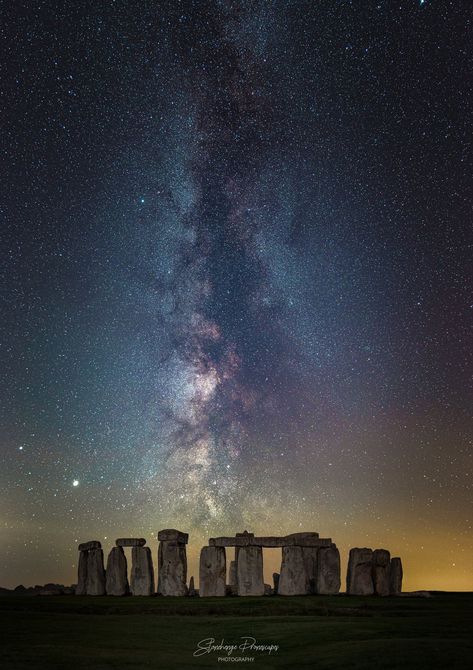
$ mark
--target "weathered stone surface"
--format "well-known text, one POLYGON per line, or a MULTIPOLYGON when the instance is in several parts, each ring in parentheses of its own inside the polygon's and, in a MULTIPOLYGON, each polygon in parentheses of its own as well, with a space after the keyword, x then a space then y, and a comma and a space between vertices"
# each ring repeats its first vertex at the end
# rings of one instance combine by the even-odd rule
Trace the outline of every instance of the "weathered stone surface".
POLYGON ((374 588, 372 574, 372 561, 373 553, 371 549, 367 548, 352 548, 349 553, 349 557, 347 575, 347 593, 351 595, 372 595, 374 592, 374 588))
POLYGON ((132 551, 132 563, 130 579, 130 587, 132 595, 139 596, 149 596, 154 594, 154 571, 151 550, 149 547, 141 546, 133 546, 132 551))
POLYGON ((248 546, 239 548, 237 559, 237 575, 238 595, 243 596, 260 596, 264 595, 263 562, 262 548, 258 546, 248 546))
POLYGON ((401 559, 398 557, 393 557, 390 562, 390 595, 397 595, 401 594, 402 590, 402 584, 403 572, 401 559))
POLYGON ((107 595, 116 596, 123 596, 128 594, 129 590, 127 574, 127 561, 122 547, 114 546, 108 555, 106 573, 106 591, 107 595))
POLYGON ((83 543, 79 544, 78 549, 80 551, 87 551, 91 549, 100 549, 101 545, 100 541, 90 541, 83 543))
POLYGON ((182 544, 188 544, 188 534, 175 529, 166 529, 159 531, 158 536, 158 541, 171 541, 176 542, 182 544))
POLYGON ((146 539, 142 538, 120 538, 116 540, 116 546, 123 547, 133 547, 137 546, 140 547, 146 545, 146 539))
POLYGON ((225 596, 226 590, 226 565, 225 548, 207 546, 202 548, 200 555, 199 576, 199 593, 200 597, 225 596))
POLYGON ((236 561, 231 561, 230 563, 228 581, 229 586, 234 587, 238 586, 237 585, 237 565, 236 561))
POLYGON ((78 568, 78 581, 75 590, 75 595, 85 595, 87 591, 87 575, 88 551, 80 551, 79 557, 78 568))
POLYGON ((193 597, 197 595, 195 588, 194 582, 194 578, 192 575, 189 582, 188 595, 188 596, 193 597))
POLYGON ((310 586, 309 577, 306 571, 304 557, 303 548, 299 546, 287 546, 282 548, 282 561, 278 587, 278 594, 287 596, 300 595, 304 595, 310 593, 310 586))
POLYGON ((183 596, 187 595, 187 565, 186 548, 185 543, 178 541, 161 541, 159 544, 158 557, 158 593, 164 596, 183 596))
POLYGON ((317 558, 317 570, 316 593, 327 595, 335 594, 339 593, 341 583, 340 568, 340 555, 337 546, 333 544, 329 547, 319 548, 317 558))
POLYGON ((280 574, 275 572, 272 576, 273 576, 273 585, 274 593, 277 594, 278 592, 278 586, 279 582, 280 574))
POLYGON ((317 577, 317 572, 318 554, 319 548, 315 547, 302 547, 302 552, 304 564, 305 571, 307 576, 309 587, 309 593, 314 594, 316 593, 317 577))
POLYGON ((103 558, 103 550, 98 548, 88 550, 87 565, 87 582, 86 591, 87 595, 101 596, 105 594, 105 574, 103 558))
POLYGON ((372 570, 374 591, 376 595, 383 596, 388 596, 390 589, 390 579, 389 575, 390 561, 390 552, 384 549, 376 549, 373 553, 373 558, 372 562, 373 566, 372 570))

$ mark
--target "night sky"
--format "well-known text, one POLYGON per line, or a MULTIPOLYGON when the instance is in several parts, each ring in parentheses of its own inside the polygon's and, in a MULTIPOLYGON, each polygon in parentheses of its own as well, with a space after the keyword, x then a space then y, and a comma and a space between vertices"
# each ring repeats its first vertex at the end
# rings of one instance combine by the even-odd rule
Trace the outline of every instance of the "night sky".
MULTIPOLYGON (((157 532, 164 527, 190 532, 190 571, 197 577, 196 556, 208 537, 248 530, 262 535, 314 530, 338 543, 345 564, 349 546, 385 547, 404 559, 405 588, 473 589, 472 420, 471 262, 472 254, 473 7, 470 0, 364 0, 38 1, 2 2, 1 136, 1 311, 0 386, 1 586, 76 581, 77 542, 100 539, 107 554, 117 536, 146 536, 156 562, 157 532)), ((278 556, 268 551, 266 582, 278 556)))

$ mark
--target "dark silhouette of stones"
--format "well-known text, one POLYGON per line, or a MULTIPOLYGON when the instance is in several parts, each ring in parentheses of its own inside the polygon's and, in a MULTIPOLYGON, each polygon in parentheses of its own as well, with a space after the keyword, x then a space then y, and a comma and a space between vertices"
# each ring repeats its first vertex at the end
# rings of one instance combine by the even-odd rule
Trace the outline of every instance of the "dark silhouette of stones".
POLYGON ((226 596, 226 563, 225 548, 207 546, 202 548, 200 555, 199 576, 199 593, 200 597, 226 596))
POLYGON ((127 561, 122 547, 114 546, 108 555, 106 573, 106 582, 105 587, 107 595, 116 596, 123 596, 128 594, 129 590, 127 574, 127 561))
POLYGON ((87 582, 86 591, 87 595, 101 596, 105 594, 105 574, 103 558, 103 550, 98 548, 88 550, 87 565, 87 582))
POLYGON ((158 557, 158 594, 165 596, 183 596, 187 595, 187 562, 185 541, 187 542, 188 535, 175 530, 169 530, 167 531, 161 531, 158 536, 163 537, 171 536, 178 538, 175 540, 163 540, 159 542, 158 557))
POLYGON ((393 557, 390 562, 389 576, 390 578, 390 585, 389 590, 391 595, 397 595, 401 594, 402 590, 402 584, 403 572, 401 559, 398 557, 393 557))
POLYGON ((260 596, 264 595, 263 562, 262 550, 260 546, 243 546, 239 548, 237 558, 237 587, 239 596, 260 596))
POLYGON ((76 595, 86 595, 87 591, 87 571, 88 555, 88 551, 81 550, 79 554, 78 571, 78 581, 75 592, 76 595))
POLYGON ((79 551, 87 551, 93 549, 100 549, 101 545, 100 541, 88 541, 90 542, 83 543, 78 546, 79 551))
POLYGON ((280 573, 276 573, 276 572, 272 574, 273 580, 273 589, 275 594, 279 593, 278 592, 278 587, 280 575, 280 573))
POLYGON ((304 595, 310 593, 310 583, 306 568, 304 557, 303 548, 299 546, 287 546, 282 548, 282 561, 278 587, 278 594, 287 596, 304 595))
POLYGON ((151 551, 149 547, 135 545, 132 549, 132 564, 130 580, 130 587, 132 595, 137 596, 149 596, 154 594, 154 571, 151 551))
POLYGON ((167 529, 159 531, 158 536, 158 541, 171 541, 176 542, 182 544, 188 544, 188 534, 182 532, 175 529, 167 529))
POLYGON ((340 556, 338 548, 334 544, 330 547, 325 547, 319 548, 317 556, 317 568, 316 593, 326 595, 330 595, 339 593, 341 583, 340 568, 340 556))
POLYGON ((228 582, 230 586, 235 587, 236 587, 237 583, 237 566, 236 561, 232 561, 230 562, 229 573, 228 582))
POLYGON ((146 545, 146 539, 142 538, 120 538, 116 540, 116 546, 123 547, 136 547, 136 546, 140 547, 146 545))
POLYGON ((388 596, 390 591, 390 579, 389 575, 390 561, 390 552, 384 549, 376 549, 373 553, 372 563, 373 567, 372 576, 373 574, 373 585, 375 594, 381 596, 388 596))
POLYGON ((367 548, 352 548, 349 553, 347 576, 347 593, 351 595, 373 595, 374 591, 372 572, 372 561, 373 553, 371 549, 367 548))
POLYGON ((194 578, 192 575, 189 582, 188 594, 190 597, 194 597, 196 596, 196 592, 194 582, 194 578))
POLYGON ((264 584, 264 595, 266 596, 270 596, 274 594, 273 589, 270 584, 264 584))

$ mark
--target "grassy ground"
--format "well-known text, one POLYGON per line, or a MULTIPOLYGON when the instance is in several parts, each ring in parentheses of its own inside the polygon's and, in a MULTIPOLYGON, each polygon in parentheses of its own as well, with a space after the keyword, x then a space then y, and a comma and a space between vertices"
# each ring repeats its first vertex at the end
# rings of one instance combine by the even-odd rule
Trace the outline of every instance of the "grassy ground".
POLYGON ((438 594, 431 598, 362 598, 338 596, 201 599, 177 598, 12 597, 0 597, 0 629, 2 633, 1 667, 6 669, 89 670, 141 668, 172 669, 229 667, 345 669, 464 669, 471 667, 473 656, 473 594, 438 594), (230 657, 251 657, 254 661, 218 661, 226 652, 216 652, 194 657, 199 641, 213 637, 217 643, 240 644, 245 636, 255 637, 259 645, 278 645, 279 649, 270 653, 235 650, 230 657))

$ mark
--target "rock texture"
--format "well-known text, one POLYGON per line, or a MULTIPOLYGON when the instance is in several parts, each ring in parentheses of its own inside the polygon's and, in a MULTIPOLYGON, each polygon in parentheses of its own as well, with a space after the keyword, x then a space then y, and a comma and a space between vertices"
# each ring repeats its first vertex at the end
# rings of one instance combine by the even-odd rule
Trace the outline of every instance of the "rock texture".
POLYGON ((330 595, 339 593, 341 583, 340 560, 340 556, 338 548, 334 544, 330 547, 326 547, 319 548, 317 558, 317 568, 316 593, 326 595, 330 595))
POLYGON ((79 554, 78 571, 78 580, 75 592, 76 595, 85 595, 87 592, 87 571, 88 555, 88 551, 81 550, 79 554))
POLYGON ((122 547, 114 546, 110 552, 107 560, 106 577, 106 591, 107 595, 116 596, 123 596, 128 594, 129 590, 127 574, 127 561, 122 547))
POLYGON ((116 546, 123 547, 133 547, 137 546, 140 547, 146 545, 146 539, 142 538, 120 538, 116 540, 116 546))
POLYGON ((389 590, 391 595, 397 595, 401 594, 402 590, 402 584, 403 572, 401 559, 398 557, 393 557, 390 562, 390 586, 389 590))
POLYGON ((373 552, 372 567, 373 585, 375 594, 381 596, 388 596, 390 591, 390 578, 389 574, 390 566, 390 552, 384 549, 377 549, 373 552))
POLYGON ((349 557, 347 575, 347 593, 351 595, 372 595, 374 592, 374 588, 372 574, 372 563, 373 553, 371 549, 367 548, 352 548, 349 553, 349 557))
POLYGON ((264 595, 263 562, 262 549, 258 546, 244 546, 239 548, 237 559, 237 574, 238 596, 260 596, 264 595))
POLYGON ((88 550, 87 565, 87 582, 86 591, 87 595, 100 596, 105 594, 105 574, 103 558, 103 550, 98 548, 88 550))
POLYGON ((287 596, 300 595, 304 595, 310 592, 310 584, 309 577, 306 571, 303 548, 299 546, 287 546, 282 548, 282 561, 278 587, 278 594, 287 596))
POLYGON ((132 563, 130 579, 130 589, 133 596, 149 596, 154 594, 154 571, 151 550, 149 547, 141 546, 132 546, 132 563))
MULTIPOLYGON (((158 553, 158 593, 164 596, 183 596, 187 595, 187 566, 186 547, 184 542, 178 541, 165 540, 160 541, 158 553)), ((187 542, 187 534, 179 533, 179 531, 161 531, 167 533, 172 532, 185 537, 187 542)))
POLYGON ((225 548, 207 546, 202 548, 200 555, 199 576, 199 593, 200 597, 226 596, 226 563, 225 548))

